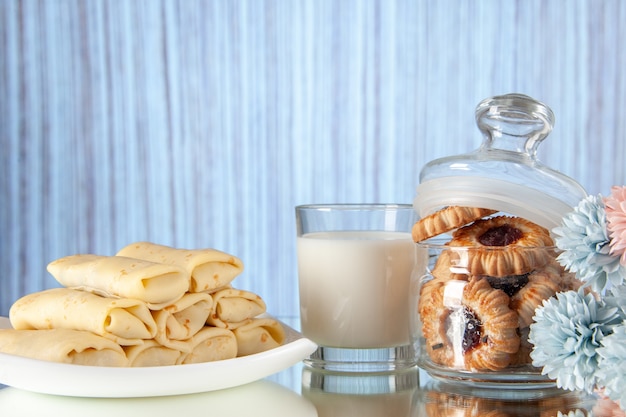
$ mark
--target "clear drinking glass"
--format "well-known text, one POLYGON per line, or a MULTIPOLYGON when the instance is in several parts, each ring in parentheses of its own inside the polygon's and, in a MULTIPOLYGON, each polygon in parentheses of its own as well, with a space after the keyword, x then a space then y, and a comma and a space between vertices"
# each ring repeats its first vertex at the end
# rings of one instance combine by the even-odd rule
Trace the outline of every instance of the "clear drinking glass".
POLYGON ((409 321, 411 296, 417 292, 411 290, 411 277, 415 261, 415 246, 411 236, 411 229, 417 218, 413 206, 406 204, 324 204, 296 206, 298 267, 302 334, 317 343, 320 348, 304 361, 309 366, 326 370, 354 372, 376 372, 403 369, 416 365, 416 355, 412 345, 409 321))

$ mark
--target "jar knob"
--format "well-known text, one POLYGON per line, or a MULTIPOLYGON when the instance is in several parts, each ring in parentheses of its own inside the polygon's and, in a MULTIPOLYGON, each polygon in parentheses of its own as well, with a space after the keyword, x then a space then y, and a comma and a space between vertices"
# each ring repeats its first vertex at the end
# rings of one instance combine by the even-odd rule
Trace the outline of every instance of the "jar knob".
POLYGON ((478 127, 485 136, 482 147, 484 151, 494 149, 522 153, 534 158, 538 144, 552 131, 554 123, 554 114, 548 106, 528 96, 521 94, 512 93, 504 95, 491 97, 480 102, 476 108, 476 120, 478 127))

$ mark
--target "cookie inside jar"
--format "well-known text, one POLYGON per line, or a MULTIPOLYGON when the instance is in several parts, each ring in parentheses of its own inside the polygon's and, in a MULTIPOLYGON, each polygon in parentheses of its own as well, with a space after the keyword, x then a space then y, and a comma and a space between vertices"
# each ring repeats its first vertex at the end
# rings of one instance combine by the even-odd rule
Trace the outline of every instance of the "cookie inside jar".
POLYGON ((566 271, 556 260, 557 254, 552 237, 547 229, 524 218, 475 208, 448 207, 424 218, 415 223, 413 236, 418 248, 429 261, 417 270, 419 294, 416 310, 418 365, 434 376, 479 382, 501 382, 531 384, 552 384, 532 364, 530 353, 533 347, 528 340, 529 328, 533 321, 534 312, 544 301, 559 292, 578 288, 581 284, 572 273, 566 271))

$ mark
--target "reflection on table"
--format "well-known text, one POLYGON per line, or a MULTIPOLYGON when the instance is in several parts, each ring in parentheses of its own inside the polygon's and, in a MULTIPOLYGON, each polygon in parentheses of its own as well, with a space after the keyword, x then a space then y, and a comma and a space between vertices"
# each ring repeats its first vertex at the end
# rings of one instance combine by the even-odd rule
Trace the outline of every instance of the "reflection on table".
POLYGON ((483 417, 567 416, 572 417, 626 417, 616 404, 600 397, 565 391, 559 389, 523 390, 487 389, 436 381, 416 369, 395 373, 360 375, 323 372, 298 364, 268 378, 238 387, 205 393, 165 397, 109 399, 103 398, 73 398, 32 393, 12 388, 0 389, 0 415, 4 417, 46 415, 81 416, 125 416, 150 415, 154 417, 178 415, 186 417, 213 415, 228 416, 352 417, 410 417, 464 416, 483 417))
POLYGON ((417 401, 417 416, 478 416, 501 417, 568 416, 587 416, 592 404, 592 399, 584 394, 565 391, 556 388, 542 389, 479 389, 468 386, 431 381, 422 386, 417 401))
POLYGON ((314 404, 320 417, 348 416, 363 417, 404 416, 419 417, 460 416, 484 417, 566 416, 577 417, 626 417, 617 405, 607 400, 577 392, 565 391, 557 388, 541 389, 486 389, 464 384, 435 381, 422 371, 413 370, 408 372, 374 375, 352 375, 323 372, 305 368, 302 372, 302 396, 314 404))
POLYGON ((0 389, 0 415, 4 417, 61 416, 65 417, 138 416, 164 417, 181 416, 187 417, 202 416, 239 417, 243 416, 268 417, 283 416, 306 417, 314 417, 318 414, 312 404, 292 390, 274 382, 266 380, 260 380, 243 386, 204 393, 174 396, 139 398, 101 398, 67 397, 33 393, 13 388, 0 389))
POLYGON ((389 373, 361 375, 330 373, 304 368, 302 372, 302 395, 314 404, 320 417, 375 417, 398 416, 411 416, 413 399, 419 388, 419 374, 415 370, 411 370, 397 373, 389 373))

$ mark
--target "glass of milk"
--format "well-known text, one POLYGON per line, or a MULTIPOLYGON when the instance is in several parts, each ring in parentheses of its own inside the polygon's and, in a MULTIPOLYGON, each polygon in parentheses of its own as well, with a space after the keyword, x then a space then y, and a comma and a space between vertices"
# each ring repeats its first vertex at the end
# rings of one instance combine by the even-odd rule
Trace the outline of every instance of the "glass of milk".
POLYGON ((410 308, 416 304, 411 277, 415 262, 415 246, 411 236, 411 229, 418 217, 412 206, 407 204, 317 204, 296 206, 297 234, 297 248, 301 325, 303 335, 318 344, 318 349, 304 362, 311 367, 333 371, 360 372, 392 371, 412 367, 416 362, 416 355, 410 337, 410 308))

